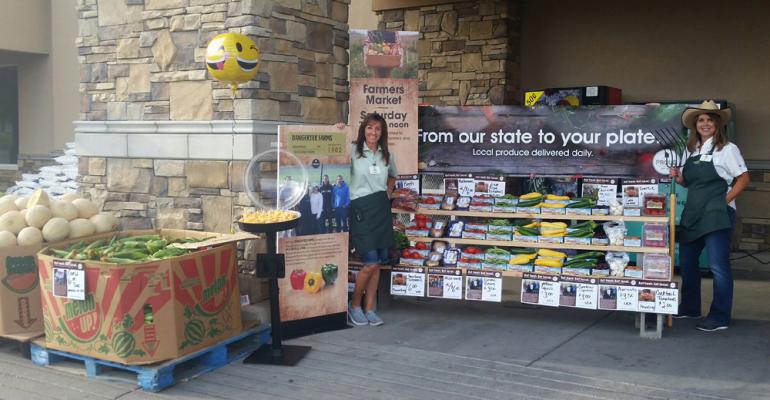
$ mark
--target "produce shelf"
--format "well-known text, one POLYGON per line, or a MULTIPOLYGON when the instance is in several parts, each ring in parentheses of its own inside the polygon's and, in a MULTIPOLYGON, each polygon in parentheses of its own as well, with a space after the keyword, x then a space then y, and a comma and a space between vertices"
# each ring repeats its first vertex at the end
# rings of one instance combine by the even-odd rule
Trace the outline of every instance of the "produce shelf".
POLYGON ((669 253, 668 247, 638 247, 616 246, 591 245, 548 243, 540 243, 513 241, 487 240, 475 239, 449 238, 444 237, 440 238, 413 236, 407 236, 408 240, 418 242, 431 242, 435 240, 447 241, 457 244, 505 247, 542 248, 555 249, 590 250, 599 251, 627 252, 634 253, 660 253, 665 254, 669 253))
POLYGON ((415 212, 398 209, 392 209, 392 213, 405 214, 417 213, 426 215, 447 216, 472 217, 497 218, 545 219, 560 220, 583 220, 606 221, 612 221, 619 220, 631 222, 650 222, 669 223, 669 216, 622 216, 600 215, 586 215, 564 214, 542 213, 538 214, 524 213, 481 212, 475 211, 445 210, 423 209, 419 209, 415 212))

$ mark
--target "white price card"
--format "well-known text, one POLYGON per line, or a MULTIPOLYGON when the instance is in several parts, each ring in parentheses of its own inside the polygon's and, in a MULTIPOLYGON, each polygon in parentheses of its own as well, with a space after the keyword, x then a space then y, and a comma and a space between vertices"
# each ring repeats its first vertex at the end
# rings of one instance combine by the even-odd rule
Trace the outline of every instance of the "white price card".
POLYGON ((355 283, 358 275, 361 269, 361 265, 349 265, 348 268, 348 291, 349 293, 353 293, 355 288, 355 283))
POLYGON ((542 281, 540 287, 539 305, 554 307, 559 307, 559 293, 560 286, 558 281, 542 281))
POLYGON ((414 191, 414 192, 419 193, 419 179, 418 175, 399 175, 395 183, 396 188, 400 188, 407 189, 414 191))
POLYGON ((577 285, 576 302, 576 307, 580 308, 589 309, 597 309, 598 295, 597 291, 598 287, 594 284, 584 284, 582 283, 577 285))
POLYGON ((662 314, 676 314, 678 311, 678 291, 676 288, 670 289, 665 289, 661 288, 657 289, 656 298, 656 303, 655 312, 662 314))
POLYGON ((617 310, 618 305, 617 290, 617 286, 607 285, 599 285, 599 296, 598 309, 605 310, 617 310))
POLYGON ((624 311, 638 311, 638 288, 630 286, 617 286, 617 310, 624 311))
POLYGON ((463 285, 462 269, 444 268, 428 268, 428 273, 427 277, 428 285, 428 297, 434 297, 452 299, 462 299, 463 285))
POLYGON ((465 300, 475 300, 495 302, 501 302, 502 288, 502 273, 498 271, 472 270, 467 270, 466 281, 465 300))
POLYGON ((86 283, 85 280, 85 268, 84 264, 80 262, 59 260, 53 260, 53 272, 54 283, 52 289, 54 297, 63 297, 75 300, 85 300, 86 283))
POLYGON ((637 311, 641 312, 654 313, 656 310, 656 297, 658 289, 654 288, 637 288, 638 296, 638 306, 637 311))
POLYGON ((615 200, 617 196, 617 182, 615 179, 601 178, 584 178, 582 188, 582 197, 594 197, 598 198, 597 205, 604 206, 609 205, 611 201, 615 200))
POLYGON ((476 196, 487 195, 497 197, 505 195, 505 177, 503 176, 477 175, 479 176, 474 176, 475 183, 474 188, 474 195, 476 196))
POLYGON ((475 188, 474 183, 475 183, 474 179, 457 179, 458 191, 458 195, 462 197, 473 197, 475 188))
POLYGON ((658 194, 658 186, 655 179, 624 179, 622 183, 622 187, 623 205, 627 207, 638 207, 642 206, 642 202, 645 194, 651 193, 652 194, 658 194))
POLYGON ((425 287, 426 277, 424 268, 418 267, 394 266, 391 272, 391 284, 390 293, 394 295, 420 297, 425 297, 425 287))

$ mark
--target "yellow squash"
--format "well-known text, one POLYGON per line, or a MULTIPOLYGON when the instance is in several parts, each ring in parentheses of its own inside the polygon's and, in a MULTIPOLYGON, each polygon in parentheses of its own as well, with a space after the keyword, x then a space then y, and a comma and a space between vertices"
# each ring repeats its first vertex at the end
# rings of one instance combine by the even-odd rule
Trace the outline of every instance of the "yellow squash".
POLYGON ((567 254, 565 253, 549 249, 544 249, 544 248, 538 250, 538 255, 546 257, 566 258, 567 254))

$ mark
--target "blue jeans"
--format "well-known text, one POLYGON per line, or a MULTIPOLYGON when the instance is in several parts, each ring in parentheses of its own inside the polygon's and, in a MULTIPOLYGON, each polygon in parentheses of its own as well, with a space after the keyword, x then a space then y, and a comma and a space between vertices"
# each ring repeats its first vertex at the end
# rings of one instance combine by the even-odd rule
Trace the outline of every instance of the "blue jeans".
POLYGON ((348 217, 348 207, 339 207, 334 210, 335 212, 335 219, 337 230, 337 232, 349 232, 348 217))
POLYGON ((680 243, 679 250, 679 255, 682 272, 682 300, 679 310, 679 314, 686 315, 701 315, 701 282, 698 259, 704 247, 707 249, 710 269, 713 275, 713 300, 707 317, 720 324, 728 325, 730 321, 733 297, 733 280, 730 263, 730 246, 731 238, 735 225, 735 211, 728 205, 728 212, 731 222, 732 228, 711 232, 690 243, 680 243))
POLYGON ((365 266, 373 264, 388 264, 389 260, 389 253, 388 249, 380 248, 382 249, 371 250, 364 254, 363 257, 362 262, 365 266))

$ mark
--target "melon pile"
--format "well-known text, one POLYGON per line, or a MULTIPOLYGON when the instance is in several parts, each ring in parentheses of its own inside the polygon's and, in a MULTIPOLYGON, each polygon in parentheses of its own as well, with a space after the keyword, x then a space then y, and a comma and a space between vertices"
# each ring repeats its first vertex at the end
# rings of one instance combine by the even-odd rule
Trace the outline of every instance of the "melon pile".
POLYGON ((28 197, 20 197, 13 195, 6 195, 0 199, 0 248, 19 246, 37 245, 46 242, 54 242, 66 239, 77 238, 94 234, 113 231, 117 224, 117 219, 110 213, 100 213, 96 204, 73 193, 67 194, 58 199, 51 199, 42 189, 38 189, 28 197))

